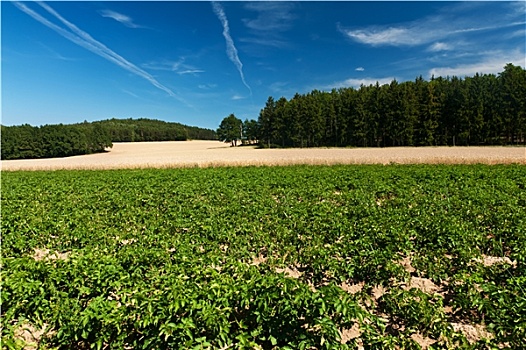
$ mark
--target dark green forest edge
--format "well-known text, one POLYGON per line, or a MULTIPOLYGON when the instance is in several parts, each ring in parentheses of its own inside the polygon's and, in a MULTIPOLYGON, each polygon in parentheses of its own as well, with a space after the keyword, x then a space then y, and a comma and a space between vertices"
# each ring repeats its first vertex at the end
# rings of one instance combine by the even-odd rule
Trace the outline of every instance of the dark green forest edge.
POLYGON ((334 89, 330 92, 315 91, 302 95, 298 93, 291 99, 269 97, 257 120, 247 120, 243 122, 232 114, 223 120, 216 133, 212 130, 149 119, 125 120, 113 119, 95 122, 66 125, 47 125, 39 127, 24 125, 1 128, 1 159, 14 159, 62 157, 100 152, 112 146, 112 142, 169 141, 193 139, 219 139, 236 144, 238 139, 246 143, 258 143, 263 147, 362 147, 468 145, 511 145, 526 144, 526 69, 508 63, 499 75, 487 74, 464 78, 452 77, 432 78, 429 82, 420 77, 414 80, 400 83, 395 80, 385 85, 362 85, 359 89, 349 88, 334 89))
POLYGON ((190 139, 216 139, 216 133, 212 130, 170 122, 148 119, 114 119, 65 125, 61 124, 36 127, 27 124, 18 126, 1 126, 1 159, 20 159, 64 157, 102 152, 107 148, 112 146, 112 142, 168 141, 182 141, 190 139))
POLYGON ((305 95, 297 94, 291 99, 269 97, 257 120, 247 120, 243 122, 232 115, 224 119, 218 130, 220 140, 233 141, 237 139, 252 141, 258 140, 262 147, 360 147, 466 145, 501 145, 526 144, 526 69, 508 63, 499 75, 487 74, 464 78, 454 77, 433 77, 429 82, 422 78, 400 83, 394 80, 389 84, 362 86, 358 89, 343 88, 326 92, 315 90, 305 95), (240 136, 240 124, 244 133, 240 136))

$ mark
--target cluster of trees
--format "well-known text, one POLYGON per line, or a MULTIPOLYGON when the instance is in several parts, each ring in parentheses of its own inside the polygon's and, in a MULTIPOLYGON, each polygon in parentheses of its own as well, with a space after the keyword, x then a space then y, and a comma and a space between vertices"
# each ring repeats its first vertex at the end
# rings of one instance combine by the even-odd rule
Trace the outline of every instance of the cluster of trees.
POLYGON ((67 125, 60 124, 56 125, 45 125, 40 127, 36 127, 26 124, 18 126, 1 126, 1 159, 21 159, 62 157, 100 152, 104 151, 107 147, 112 147, 112 142, 109 130, 101 125, 88 123, 86 122, 81 124, 67 125))
POLYGON ((190 139, 199 140, 213 140, 218 138, 213 130, 191 126, 184 125, 179 123, 169 122, 158 120, 142 118, 138 119, 116 119, 112 119, 94 122, 94 124, 99 124, 106 128, 110 131, 112 142, 131 142, 154 141, 182 141, 190 139))
POLYGON ((191 127, 181 124, 148 119, 111 119, 89 123, 48 125, 37 127, 26 124, 17 126, 1 126, 1 159, 22 159, 63 157, 101 152, 112 146, 112 142, 167 141, 174 141, 192 139, 217 139, 215 131, 196 127, 191 127))
POLYGON ((251 144, 258 143, 258 137, 259 127, 257 121, 246 119, 244 122, 231 113, 228 117, 224 118, 216 132, 219 139, 224 142, 230 142, 232 146, 237 146, 237 142, 240 141, 244 144, 251 144))
POLYGON ((290 147, 349 146, 372 147, 432 145, 524 144, 526 140, 526 69, 508 63, 498 75, 491 74, 477 75, 463 79, 456 77, 432 78, 429 82, 420 77, 413 81, 399 83, 394 79, 390 84, 362 86, 358 89, 350 88, 335 89, 330 92, 313 91, 304 95, 296 94, 290 101, 283 97, 276 101, 270 96, 256 121, 246 121, 244 126, 256 124, 255 137, 265 147, 290 147))

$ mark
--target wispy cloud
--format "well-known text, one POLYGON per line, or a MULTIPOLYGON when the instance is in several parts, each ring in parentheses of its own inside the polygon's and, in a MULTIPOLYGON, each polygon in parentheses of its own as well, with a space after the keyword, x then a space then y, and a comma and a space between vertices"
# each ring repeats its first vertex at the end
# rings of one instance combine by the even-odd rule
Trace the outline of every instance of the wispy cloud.
POLYGON ((362 67, 358 67, 354 70, 356 71, 360 71, 361 72, 366 70, 362 67))
POLYGON ((199 84, 198 87, 199 89, 208 90, 212 89, 217 87, 217 84, 213 84, 209 83, 210 84, 199 84))
POLYGON ((38 44, 48 51, 52 56, 54 58, 63 61, 75 61, 76 59, 64 56, 54 50, 48 46, 41 42, 38 42, 38 44))
POLYGON ((289 83, 287 82, 279 82, 279 81, 271 84, 267 87, 274 93, 282 93, 286 91, 287 91, 289 83))
POLYGON ((189 74, 194 74, 203 73, 204 71, 205 70, 193 69, 186 69, 188 70, 183 70, 176 73, 180 75, 189 74))
POLYGON ((232 96, 231 99, 234 100, 240 100, 245 98, 245 97, 238 94, 236 94, 232 96))
POLYGON ((403 45, 416 45, 422 43, 430 39, 419 36, 411 35, 412 30, 408 28, 380 28, 370 27, 363 29, 348 30, 340 27, 340 31, 353 40, 361 43, 375 46, 386 45, 398 46, 403 45))
POLYGON ((132 92, 128 90, 124 89, 121 90, 121 91, 135 98, 139 98, 139 96, 132 92))
POLYGON ((257 13, 254 18, 247 18, 241 19, 252 36, 241 38, 240 41, 256 45, 283 48, 289 45, 281 34, 291 28, 293 21, 296 17, 293 12, 295 5, 293 2, 269 1, 253 1, 245 3, 244 9, 257 13))
POLYGON ((106 9, 107 10, 104 10, 100 11, 101 16, 108 18, 111 18, 120 23, 130 28, 142 28, 144 27, 136 24, 135 24, 132 18, 126 15, 119 13, 115 11, 106 9))
POLYGON ((151 75, 138 67, 93 38, 87 33, 83 31, 64 18, 48 5, 42 2, 38 3, 42 8, 61 22, 66 28, 61 27, 51 22, 38 13, 26 6, 26 4, 19 2, 12 2, 16 7, 33 18, 56 32, 65 38, 82 47, 100 56, 126 70, 146 80, 159 89, 165 92, 170 96, 174 97, 184 103, 187 103, 178 96, 170 89, 159 82, 151 75))
POLYGON ((323 89, 328 90, 335 88, 342 88, 349 87, 358 88, 362 85, 366 86, 379 84, 380 85, 390 84, 390 83, 397 78, 391 77, 386 77, 382 78, 363 78, 359 79, 355 78, 350 78, 342 81, 338 81, 331 84, 326 85, 323 89))
POLYGON ((354 41, 364 44, 374 46, 415 46, 428 44, 441 41, 452 38, 456 36, 487 31, 496 30, 503 28, 517 26, 524 26, 524 11, 521 17, 516 17, 514 21, 503 15, 490 13, 488 10, 485 14, 481 9, 486 5, 481 3, 479 4, 462 4, 455 6, 450 6, 437 14, 425 17, 414 21, 396 25, 370 26, 362 28, 346 28, 338 23, 338 28, 345 36, 354 41), (470 16, 469 13, 475 13, 470 16), (493 23, 488 26, 487 23, 493 23))
POLYGON ((247 87, 252 95, 252 89, 247 83, 244 76, 243 69, 243 65, 238 56, 238 52, 231 37, 229 27, 228 21, 224 11, 221 5, 216 2, 212 2, 213 11, 216 15, 220 21, 223 27, 223 35, 226 41, 226 49, 227 55, 236 67, 240 75, 243 84, 247 87))
POLYGON ((162 61, 154 61, 143 64, 141 66, 146 69, 152 70, 171 71, 176 73, 180 75, 189 74, 194 74, 204 73, 205 71, 188 64, 184 63, 186 58, 182 57, 177 61, 170 61, 166 60, 162 61))
POLYGON ((437 42, 435 43, 434 43, 430 46, 429 46, 427 50, 432 52, 447 51, 452 49, 451 45, 447 43, 441 42, 437 42))
POLYGON ((459 76, 459 77, 476 75, 476 73, 483 74, 496 74, 502 71, 504 67, 507 63, 512 63, 515 65, 525 66, 525 58, 524 53, 519 50, 516 50, 512 52, 493 52, 481 53, 482 59, 474 63, 465 64, 461 64, 453 66, 441 67, 437 67, 430 69, 429 76, 459 76))
POLYGON ((257 31, 268 32, 283 31, 288 30, 291 26, 291 22, 295 17, 292 12, 294 4, 290 2, 268 1, 260 2, 255 1, 251 2, 246 2, 245 9, 257 12, 257 17, 253 19, 244 18, 243 21, 247 28, 257 31))
POLYGON ((283 48, 287 46, 287 43, 283 40, 272 38, 244 37, 239 39, 240 42, 253 44, 257 45, 274 47, 279 48, 283 48))

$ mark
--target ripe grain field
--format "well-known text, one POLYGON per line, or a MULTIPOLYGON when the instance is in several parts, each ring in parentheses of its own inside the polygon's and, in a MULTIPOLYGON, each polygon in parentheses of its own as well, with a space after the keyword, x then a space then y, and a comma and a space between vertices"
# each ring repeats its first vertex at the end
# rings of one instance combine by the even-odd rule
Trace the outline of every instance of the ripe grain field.
POLYGON ((201 167, 220 166, 285 165, 309 164, 316 165, 353 164, 510 164, 526 164, 526 147, 404 147, 382 148, 316 148, 294 149, 256 149, 252 147, 231 147, 227 144, 216 141, 183 141, 173 142, 115 143, 112 149, 105 153, 63 158, 28 160, 10 160, 1 162, 2 170, 38 170, 83 169, 154 168, 201 167))

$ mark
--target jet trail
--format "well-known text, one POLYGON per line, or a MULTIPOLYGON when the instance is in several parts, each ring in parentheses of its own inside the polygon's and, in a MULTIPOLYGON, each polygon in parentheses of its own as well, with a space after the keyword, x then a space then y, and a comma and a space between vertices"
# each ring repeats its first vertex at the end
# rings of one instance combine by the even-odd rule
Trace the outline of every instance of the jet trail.
POLYGON ((145 79, 159 89, 165 92, 170 96, 175 98, 184 103, 187 104, 183 99, 178 96, 170 89, 159 82, 150 74, 135 65, 113 51, 100 42, 96 40, 87 33, 68 21, 64 18, 52 8, 43 2, 37 2, 40 6, 66 26, 65 28, 53 23, 22 3, 17 1, 12 3, 21 10, 38 21, 56 32, 65 38, 82 47, 94 53, 140 77, 145 79))
POLYGON ((223 35, 226 41, 226 49, 227 55, 236 67, 240 75, 241 79, 243 83, 248 89, 250 91, 250 95, 252 95, 252 91, 250 86, 246 82, 243 72, 243 65, 238 56, 238 53, 230 34, 228 20, 221 5, 216 2, 212 2, 212 6, 215 14, 221 22, 223 27, 223 35))

